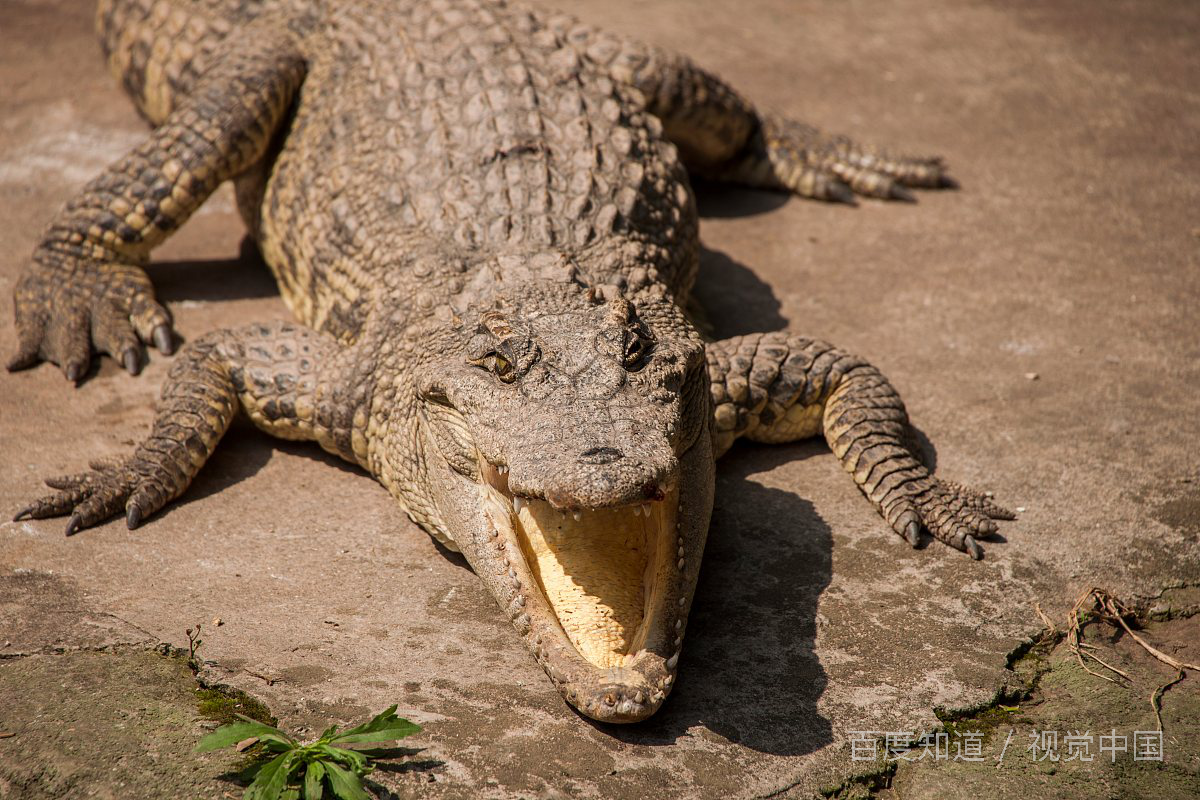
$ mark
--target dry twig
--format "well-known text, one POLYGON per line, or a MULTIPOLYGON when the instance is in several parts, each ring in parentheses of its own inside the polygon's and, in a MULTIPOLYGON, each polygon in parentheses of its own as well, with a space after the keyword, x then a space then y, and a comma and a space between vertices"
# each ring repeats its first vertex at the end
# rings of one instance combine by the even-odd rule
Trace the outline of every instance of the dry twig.
POLYGON ((1161 699, 1164 692, 1173 685, 1183 680, 1186 675, 1183 670, 1179 670, 1175 678, 1159 687, 1154 691, 1151 697, 1151 705, 1155 713, 1159 732, 1163 733, 1163 723, 1161 713, 1161 699))
MULTIPOLYGON (((1166 690, 1185 678, 1187 670, 1200 670, 1198 665, 1180 661, 1154 647, 1130 628, 1125 618, 1136 615, 1117 598, 1102 588, 1093 587, 1078 599, 1070 612, 1067 635, 1068 647, 1075 655, 1080 666, 1090 674, 1116 684, 1112 678, 1088 668, 1084 661, 1085 655, 1112 672, 1132 683, 1132 678, 1126 673, 1103 661, 1094 651, 1099 648, 1082 641, 1083 614, 1093 614, 1099 620, 1120 626, 1139 646, 1157 660, 1175 669, 1177 673, 1175 678, 1156 688, 1149 699, 1158 723, 1158 730, 1162 732, 1161 699, 1166 690)), ((1054 625, 1035 604, 1037 612, 1053 631, 1054 625)))
MULTIPOLYGON (((1081 668, 1087 673, 1112 683, 1117 684, 1114 679, 1090 669, 1086 664, 1083 658, 1085 647, 1091 647, 1082 643, 1082 629, 1083 621, 1081 615, 1085 610, 1084 605, 1091 603, 1087 611, 1094 611, 1096 594, 1104 591, 1094 587, 1078 599, 1069 613, 1067 634, 1068 648, 1074 653, 1081 668)), ((1089 653, 1090 657, 1127 680, 1131 680, 1128 675, 1106 664, 1093 654, 1089 653)))
POLYGON ((1057 635, 1058 630, 1051 618, 1041 609, 1040 605, 1035 601, 1033 605, 1036 612, 1048 630, 1050 635, 1053 636, 1057 635))

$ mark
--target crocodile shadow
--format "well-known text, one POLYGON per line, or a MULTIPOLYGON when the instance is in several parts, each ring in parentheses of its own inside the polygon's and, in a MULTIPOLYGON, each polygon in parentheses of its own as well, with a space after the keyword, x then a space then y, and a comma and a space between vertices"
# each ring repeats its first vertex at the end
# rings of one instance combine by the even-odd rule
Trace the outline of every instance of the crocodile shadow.
POLYGON ((257 248, 248 237, 243 237, 238 258, 202 260, 154 261, 145 268, 152 282, 159 300, 168 303, 193 302, 217 302, 278 296, 279 289, 257 248))
POLYGON ((738 218, 768 213, 781 207, 792 199, 789 193, 758 189, 707 180, 693 176, 691 180, 695 193, 698 213, 701 218, 738 218))
POLYGON ((754 750, 777 755, 804 755, 833 742, 830 721, 821 715, 816 705, 828 680, 815 652, 817 602, 832 576, 832 534, 811 503, 793 493, 763 486, 753 478, 785 462, 829 453, 822 443, 813 441, 785 447, 770 447, 739 443, 718 465, 717 496, 698 588, 690 617, 677 688, 659 713, 644 723, 632 727, 596 726, 622 741, 647 745, 672 745, 699 724, 728 740, 754 750))
POLYGON ((788 321, 781 313, 781 304, 769 284, 765 283, 748 267, 723 252, 702 245, 698 277, 692 293, 693 302, 688 305, 688 312, 704 335, 717 339, 759 332, 783 330, 788 326, 788 321))
POLYGON ((216 449, 184 494, 155 514, 155 519, 166 518, 177 509, 219 493, 255 475, 270 461, 272 454, 278 451, 318 461, 332 468, 368 478, 366 471, 326 452, 312 442, 294 442, 275 438, 256 429, 250 421, 239 413, 216 449))

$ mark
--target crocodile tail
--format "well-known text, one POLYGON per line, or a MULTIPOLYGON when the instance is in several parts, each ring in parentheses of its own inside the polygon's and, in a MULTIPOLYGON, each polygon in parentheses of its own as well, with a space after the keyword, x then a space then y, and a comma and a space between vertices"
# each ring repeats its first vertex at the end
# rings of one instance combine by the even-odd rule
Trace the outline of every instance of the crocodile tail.
POLYGON ((199 4, 185 0, 98 0, 96 26, 101 45, 111 71, 121 82, 142 116, 155 126, 162 123, 212 61, 212 53, 233 27, 232 21, 212 14, 199 4))

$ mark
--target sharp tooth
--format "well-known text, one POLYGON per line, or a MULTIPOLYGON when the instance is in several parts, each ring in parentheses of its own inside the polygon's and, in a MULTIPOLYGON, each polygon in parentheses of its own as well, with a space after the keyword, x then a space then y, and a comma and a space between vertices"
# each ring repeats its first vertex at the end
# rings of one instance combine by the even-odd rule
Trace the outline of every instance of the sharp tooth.
POLYGON ((572 514, 574 521, 578 521, 577 522, 581 520, 581 512, 577 511, 576 511, 572 514))
POLYGON ((498 474, 503 475, 507 474, 508 468, 502 465, 497 467, 498 474))
POLYGON ((640 506, 635 506, 632 508, 632 512, 634 516, 640 516, 641 511, 640 506))
POLYGON ((513 508, 515 513, 519 514, 525 504, 523 500, 519 497, 513 497, 513 508))
POLYGON ((650 504, 642 504, 641 508, 644 515, 648 518, 651 513, 651 509, 650 504))

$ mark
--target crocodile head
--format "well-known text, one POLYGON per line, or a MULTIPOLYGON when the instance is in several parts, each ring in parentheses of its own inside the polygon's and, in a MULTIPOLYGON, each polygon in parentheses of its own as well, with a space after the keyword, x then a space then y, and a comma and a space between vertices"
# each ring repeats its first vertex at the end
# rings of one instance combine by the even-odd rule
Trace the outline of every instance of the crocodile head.
POLYGON ((587 290, 574 283, 520 286, 462 314, 455 360, 430 366, 418 376, 420 431, 430 492, 428 522, 458 547, 481 577, 565 698, 585 715, 606 722, 635 722, 654 713, 671 690, 711 513, 713 476, 708 389, 702 342, 671 301, 662 294, 629 300, 614 291, 587 290))

